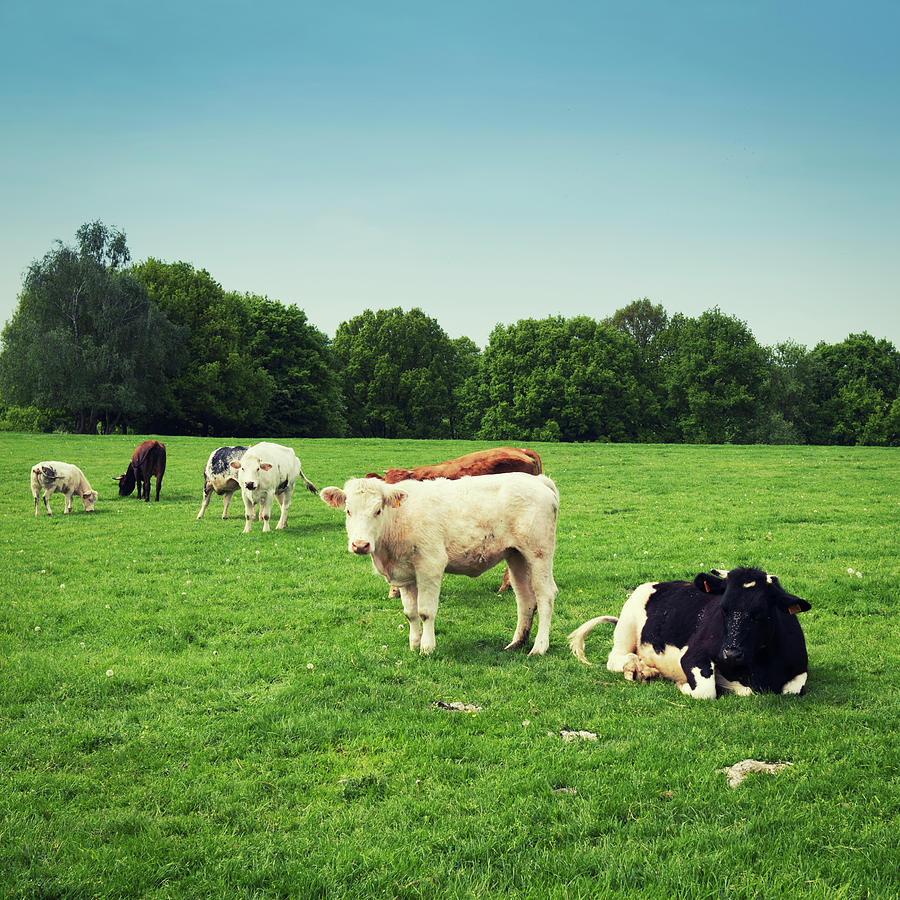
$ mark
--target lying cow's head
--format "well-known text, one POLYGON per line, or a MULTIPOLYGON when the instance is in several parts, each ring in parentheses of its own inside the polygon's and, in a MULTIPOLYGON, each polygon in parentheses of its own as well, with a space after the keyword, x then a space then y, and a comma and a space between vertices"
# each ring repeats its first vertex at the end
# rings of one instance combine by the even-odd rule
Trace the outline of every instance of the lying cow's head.
POLYGON ((808 602, 785 591, 776 578, 759 569, 751 568, 739 568, 729 571, 725 579, 712 576, 702 576, 708 585, 710 593, 722 593, 721 606, 724 616, 725 632, 720 653, 722 660, 738 665, 751 665, 757 651, 769 646, 775 633, 779 614, 795 615, 812 607, 808 602))
POLYGON ((373 552, 383 532, 385 519, 384 513, 400 506, 407 496, 406 491, 391 486, 377 479, 349 479, 342 490, 336 487, 326 487, 320 493, 321 499, 331 507, 346 510, 345 522, 348 538, 348 551, 361 555, 369 555, 373 552))
POLYGON ((94 506, 98 498, 98 492, 92 489, 92 490, 85 492, 81 495, 84 508, 86 512, 90 512, 94 511, 94 506))
POLYGON ((236 477, 242 488, 252 491, 258 488, 263 477, 261 473, 269 472, 272 468, 272 463, 258 459, 255 455, 245 454, 242 458, 231 462, 231 468, 236 471, 236 477))

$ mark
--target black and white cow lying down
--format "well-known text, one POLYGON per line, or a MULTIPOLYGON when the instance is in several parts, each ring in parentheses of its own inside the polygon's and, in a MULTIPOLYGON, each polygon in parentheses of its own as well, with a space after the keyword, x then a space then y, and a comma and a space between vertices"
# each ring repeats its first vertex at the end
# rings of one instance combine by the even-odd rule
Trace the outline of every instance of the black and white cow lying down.
POLYGON ((757 568, 737 568, 726 573, 698 574, 693 582, 678 581, 646 583, 638 587, 626 601, 619 618, 601 615, 583 624, 568 637, 572 652, 584 663, 589 664, 584 654, 585 638, 598 623, 616 623, 607 669, 623 673, 626 679, 643 681, 658 675, 675 682, 683 693, 696 698, 715 699, 718 691, 733 691, 740 695, 762 692, 803 694, 807 679, 808 660, 804 636, 796 614, 810 609, 810 603, 785 591, 776 578, 757 568))

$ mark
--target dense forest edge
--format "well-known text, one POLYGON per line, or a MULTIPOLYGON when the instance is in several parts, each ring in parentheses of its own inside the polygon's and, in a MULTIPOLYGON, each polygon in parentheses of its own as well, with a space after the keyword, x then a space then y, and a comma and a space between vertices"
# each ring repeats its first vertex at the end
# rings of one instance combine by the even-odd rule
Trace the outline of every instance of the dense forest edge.
POLYGON ((94 220, 78 229, 74 246, 59 243, 27 268, 16 310, 3 329, 0 345, 0 430, 33 432, 144 433, 214 436, 228 435, 468 439, 515 442, 542 441, 900 445, 900 354, 890 341, 859 332, 834 345, 821 342, 811 349, 788 339, 770 348, 759 344, 745 323, 715 307, 694 318, 668 312, 647 298, 638 299, 605 318, 551 316, 495 325, 483 350, 467 337, 451 339, 436 320, 417 308, 367 309, 339 326, 333 340, 310 323, 303 309, 264 296, 226 291, 207 271, 186 263, 151 259, 132 265, 125 234, 94 220))

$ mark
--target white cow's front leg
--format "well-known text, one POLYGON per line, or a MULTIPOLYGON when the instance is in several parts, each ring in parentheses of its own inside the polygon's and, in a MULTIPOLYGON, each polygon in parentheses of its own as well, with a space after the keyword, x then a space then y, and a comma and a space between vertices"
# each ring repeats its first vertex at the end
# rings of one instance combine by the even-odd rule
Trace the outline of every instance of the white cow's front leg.
MULTIPOLYGON (((250 533, 251 529, 251 525, 255 512, 255 503, 251 495, 244 493, 242 496, 245 507, 245 526, 242 533, 250 533)), ((260 507, 260 516, 262 513, 262 504, 260 507)))
POLYGON ((419 648, 422 640, 422 624, 419 615, 416 584, 401 586, 399 591, 403 606, 404 613, 409 623, 409 650, 414 651, 419 648))
POLYGON ((270 493, 266 493, 260 497, 260 511, 262 516, 263 524, 262 532, 270 532, 270 522, 271 512, 274 496, 270 493))
POLYGON ((65 499, 64 508, 64 515, 68 515, 72 508, 73 496, 72 492, 64 494, 65 499))
POLYGON ((420 652, 424 654, 430 653, 435 649, 436 643, 434 630, 436 613, 438 608, 440 589, 443 572, 438 575, 422 575, 417 572, 417 580, 416 584, 418 609, 422 632, 420 646, 420 652))

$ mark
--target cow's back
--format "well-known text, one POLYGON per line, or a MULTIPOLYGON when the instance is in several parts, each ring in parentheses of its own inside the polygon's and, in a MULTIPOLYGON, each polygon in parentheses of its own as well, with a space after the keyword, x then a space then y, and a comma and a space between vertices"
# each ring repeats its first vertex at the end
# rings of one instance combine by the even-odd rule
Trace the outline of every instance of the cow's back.
POLYGON ((508 473, 502 475, 468 476, 455 480, 441 479, 419 482, 403 482, 402 489, 408 496, 394 512, 393 540, 401 545, 410 545, 418 543, 471 544, 487 531, 494 538, 521 541, 531 536, 543 541, 554 538, 559 499, 555 484, 545 476, 533 476, 522 473, 508 473))
POLYGON ((659 582, 645 604, 646 619, 641 632, 641 643, 651 645, 657 653, 662 653, 667 645, 681 647, 686 646, 699 627, 719 605, 710 601, 710 594, 700 591, 690 581, 659 582))

